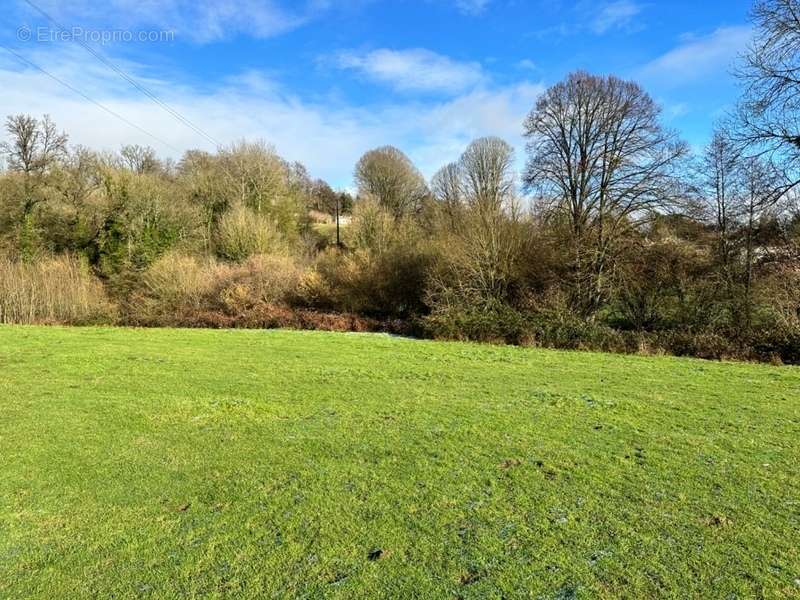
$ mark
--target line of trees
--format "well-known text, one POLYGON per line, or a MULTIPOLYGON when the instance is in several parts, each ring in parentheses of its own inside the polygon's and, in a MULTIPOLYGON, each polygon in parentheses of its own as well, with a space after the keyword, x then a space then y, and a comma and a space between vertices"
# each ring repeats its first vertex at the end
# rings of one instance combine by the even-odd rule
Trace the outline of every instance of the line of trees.
POLYGON ((755 38, 738 71, 744 90, 735 113, 718 125, 708 146, 699 155, 661 122, 661 109, 638 83, 578 71, 546 90, 524 121, 527 162, 520 178, 515 172, 515 151, 506 141, 488 136, 468 144, 459 160, 440 169, 429 182, 399 149, 387 146, 368 151, 355 166, 356 197, 334 191, 325 182, 312 179, 302 165, 286 163, 266 144, 239 143, 212 153, 188 151, 179 162, 161 161, 152 149, 128 145, 112 156, 72 146, 48 117, 11 116, 6 123, 5 168, 0 181, 0 321, 116 322, 149 325, 226 326, 289 326, 403 331, 424 335, 567 347, 800 361, 800 7, 797 0, 761 0, 754 6, 755 38), (351 214, 342 243, 334 243, 331 214, 351 214))

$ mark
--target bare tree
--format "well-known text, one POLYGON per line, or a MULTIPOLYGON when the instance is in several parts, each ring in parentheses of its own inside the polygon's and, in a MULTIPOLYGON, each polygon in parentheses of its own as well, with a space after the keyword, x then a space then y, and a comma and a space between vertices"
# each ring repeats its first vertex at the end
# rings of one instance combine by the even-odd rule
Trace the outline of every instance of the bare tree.
POLYGON ((638 84, 621 80, 613 76, 603 77, 577 71, 543 93, 524 124, 529 158, 524 177, 527 188, 536 192, 554 217, 567 221, 574 256, 574 300, 584 312, 591 313, 599 306, 605 295, 607 269, 617 241, 633 223, 668 203, 676 193, 676 167, 688 148, 659 124, 660 108, 638 84))
POLYGON ((737 307, 741 307, 742 324, 749 327, 752 321, 753 292, 758 240, 762 224, 785 195, 785 180, 782 174, 768 158, 759 155, 747 156, 745 148, 738 144, 730 130, 718 126, 700 162, 703 194, 716 229, 718 258, 727 291, 737 307))
POLYGON ((431 181, 431 191, 434 198, 440 205, 450 222, 450 226, 455 226, 456 222, 464 201, 464 195, 462 171, 458 163, 450 163, 439 170, 433 177, 431 181))
POLYGON ((45 115, 40 121, 28 115, 16 115, 8 117, 5 128, 11 140, 0 144, 0 151, 6 158, 9 170, 22 174, 23 198, 21 216, 21 238, 25 240, 23 255, 31 253, 34 227, 33 222, 34 208, 46 199, 42 189, 43 178, 67 155, 67 135, 59 132, 49 116, 45 115))
POLYGON ((726 278, 730 281, 731 268, 732 238, 736 222, 736 211, 739 201, 737 186, 740 182, 738 171, 742 157, 740 149, 733 141, 728 130, 719 126, 713 134, 711 142, 707 146, 700 162, 701 193, 716 228, 719 260, 726 278))
POLYGON ((746 325, 750 326, 752 319, 754 274, 756 259, 756 244, 761 224, 778 203, 784 195, 783 188, 783 176, 770 162, 760 157, 748 157, 742 161, 739 173, 741 184, 741 214, 743 230, 744 256, 744 313, 746 325))
POLYGON ((17 236, 21 256, 26 259, 34 258, 37 250, 39 233, 35 220, 35 208, 47 199, 45 180, 52 171, 67 156, 67 135, 59 132, 49 116, 45 115, 40 121, 28 115, 9 116, 6 122, 6 131, 11 140, 0 143, 0 151, 5 157, 9 170, 21 176, 21 210, 19 216, 17 236))
POLYGON ((76 146, 65 159, 62 177, 58 179, 54 186, 68 206, 74 209, 81 207, 95 190, 101 185, 101 178, 98 167, 99 160, 96 153, 83 146, 76 146))
POLYGON ((507 142, 495 137, 478 138, 470 144, 456 163, 450 163, 438 171, 434 176, 431 183, 433 195, 451 218, 451 222, 454 226, 462 208, 472 208, 477 215, 482 215, 485 220, 509 210, 513 216, 515 205, 515 195, 514 150, 507 142))
POLYGON ((11 140, 0 144, 0 151, 6 158, 9 169, 29 176, 40 175, 44 173, 66 155, 67 147, 67 135, 59 132, 49 116, 45 115, 41 121, 28 115, 14 115, 7 118, 5 129, 11 140))
POLYGON ((741 125, 740 136, 743 141, 776 164, 781 163, 786 171, 792 173, 787 182, 787 188, 800 185, 800 0, 758 0, 753 11, 755 38, 738 73, 745 85, 745 92, 739 106, 738 115, 741 125))
POLYGON ((11 142, 3 142, 0 149, 5 157, 10 170, 27 174, 33 173, 36 168, 40 133, 37 120, 29 115, 8 116, 6 123, 6 131, 11 138, 11 142))
POLYGON ((272 146, 259 141, 254 143, 240 142, 219 150, 219 155, 222 179, 227 187, 226 194, 229 206, 239 203, 248 206, 257 212, 268 212, 289 196, 289 167, 277 154, 272 146))
POLYGON ((221 169, 219 157, 200 150, 188 150, 180 161, 177 168, 179 179, 186 190, 191 202, 201 208, 203 214, 204 228, 203 226, 205 248, 211 248, 214 230, 225 211, 229 208, 230 199, 226 194, 229 186, 222 184, 222 178, 219 173, 221 169))
POLYGON ((355 168, 355 179, 361 195, 373 197, 378 203, 397 217, 418 212, 429 193, 423 177, 404 153, 390 145, 369 151, 362 156, 355 168))
POLYGON ((430 301, 440 306, 479 306, 484 309, 494 308, 510 299, 519 270, 523 237, 521 225, 515 215, 515 190, 514 155, 512 147, 500 138, 478 138, 468 146, 458 162, 446 166, 435 175, 432 182, 434 196, 452 213, 453 219, 450 234, 442 249, 442 256, 431 278, 430 301))
POLYGON ((120 155, 127 169, 138 175, 159 172, 161 165, 154 149, 150 147, 143 147, 135 144, 133 145, 125 145, 121 148, 120 155))
POLYGON ((226 211, 238 206, 244 206, 263 216, 269 216, 283 232, 292 228, 303 209, 296 187, 298 173, 297 169, 280 158, 272 147, 260 141, 250 143, 242 141, 219 149, 215 155, 199 151, 188 151, 177 166, 178 179, 185 185, 194 204, 201 206, 204 213, 206 244, 211 247, 215 230, 226 211))
POLYGON ((493 137, 476 139, 467 147, 460 160, 461 170, 463 174, 465 195, 468 202, 483 211, 496 212, 509 207, 513 201, 515 191, 514 154, 513 148, 503 140, 493 137))

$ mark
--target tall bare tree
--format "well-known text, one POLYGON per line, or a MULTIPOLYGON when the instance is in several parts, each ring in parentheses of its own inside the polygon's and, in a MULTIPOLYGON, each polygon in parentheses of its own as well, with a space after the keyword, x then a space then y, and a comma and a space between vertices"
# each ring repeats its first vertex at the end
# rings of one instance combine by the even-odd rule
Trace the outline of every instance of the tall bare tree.
POLYGON ((741 126, 739 131, 740 139, 750 147, 750 151, 766 157, 787 173, 785 185, 787 190, 800 185, 800 0, 758 0, 753 11, 755 38, 738 73, 745 85, 744 95, 739 105, 738 118, 741 126))
POLYGON ((524 180, 528 189, 535 192, 553 216, 566 222, 573 251, 574 301, 585 313, 592 313, 604 300, 608 270, 617 241, 633 223, 668 203, 676 195, 677 165, 687 152, 686 145, 659 124, 660 108, 638 84, 611 76, 603 77, 577 71, 547 90, 538 101, 525 122, 528 157, 524 180))
POLYGON ((438 305, 479 306, 483 309, 494 308, 509 300, 521 258, 522 229, 515 213, 515 181, 513 148, 500 138, 479 138, 468 145, 458 162, 446 166, 435 175, 432 182, 434 197, 450 211, 453 217, 452 226, 442 250, 442 256, 431 278, 430 300, 438 305))
POLYGON ((289 195, 289 167, 278 155, 273 147, 261 141, 253 142, 242 141, 218 150, 220 172, 227 188, 228 205, 241 204, 259 212, 269 212, 278 205, 289 195))
POLYGON ((429 194, 424 178, 405 154, 395 147, 386 146, 366 152, 356 165, 355 178, 360 194, 371 197, 397 217, 415 213, 420 209, 424 200, 429 194))
POLYGON ((732 240, 737 218, 735 212, 740 202, 738 186, 741 182, 739 175, 742 157, 741 149, 734 143, 728 130, 723 127, 717 127, 709 144, 706 148, 700 162, 701 195, 715 225, 718 243, 718 257, 727 281, 731 278, 732 240))
POLYGON ((514 150, 507 142, 495 137, 487 137, 474 140, 461 156, 460 165, 463 176, 463 189, 467 201, 482 212, 495 213, 505 208, 511 208, 515 195, 514 150))
POLYGON ((703 195, 716 231, 718 259, 725 285, 725 289, 736 308, 741 324, 750 327, 753 314, 753 292, 757 258, 758 243, 762 225, 784 196, 786 180, 780 170, 766 156, 748 155, 747 148, 739 144, 731 130, 726 127, 717 127, 700 163, 703 195))
POLYGON ((781 172, 774 168, 771 162, 761 157, 747 157, 742 161, 739 171, 739 177, 741 184, 740 209, 743 233, 744 255, 743 276, 744 296, 743 301, 746 326, 751 326, 753 307, 753 291, 758 233, 764 220, 775 208, 784 195, 783 189, 785 181, 781 172))
POLYGON ((450 226, 454 228, 456 225, 464 203, 463 179, 461 169, 459 163, 451 163, 441 168, 433 177, 431 181, 431 192, 434 198, 441 207, 448 220, 450 226))

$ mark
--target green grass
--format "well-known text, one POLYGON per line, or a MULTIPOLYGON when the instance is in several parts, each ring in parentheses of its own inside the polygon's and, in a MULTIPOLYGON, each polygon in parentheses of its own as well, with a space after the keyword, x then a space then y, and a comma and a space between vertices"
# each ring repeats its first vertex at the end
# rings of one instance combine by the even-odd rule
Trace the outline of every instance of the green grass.
POLYGON ((194 331, 10 327, 0 329, 0 598, 132 597, 479 598, 697 597, 702 598, 798 597, 800 593, 800 369, 417 341, 377 336, 271 331, 194 331))

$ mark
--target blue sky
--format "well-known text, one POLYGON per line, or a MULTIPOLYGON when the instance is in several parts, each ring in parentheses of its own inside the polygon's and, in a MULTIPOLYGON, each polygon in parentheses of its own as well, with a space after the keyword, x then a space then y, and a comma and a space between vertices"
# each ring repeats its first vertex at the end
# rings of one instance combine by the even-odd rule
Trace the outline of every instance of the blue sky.
POLYGON ((31 0, 67 30, 61 34, 24 0, 3 0, 1 43, 158 138, 158 142, 0 49, 0 113, 50 113, 75 142, 101 149, 117 149, 124 141, 152 145, 163 155, 176 157, 187 148, 213 149, 213 144, 159 107, 70 38, 79 37, 220 143, 263 138, 288 159, 306 163, 312 173, 340 187, 351 186, 353 165, 363 151, 378 145, 394 144, 409 154, 427 176, 456 157, 473 137, 498 134, 516 147, 520 166, 525 157, 520 125, 541 91, 577 68, 638 80, 664 108, 664 122, 697 147, 706 142, 713 123, 736 100, 737 88, 729 70, 749 39, 750 0, 707 2, 676 0, 550 0, 294 0, 107 0, 102 6, 92 0, 31 0), (102 43, 103 35, 117 38, 102 43))

